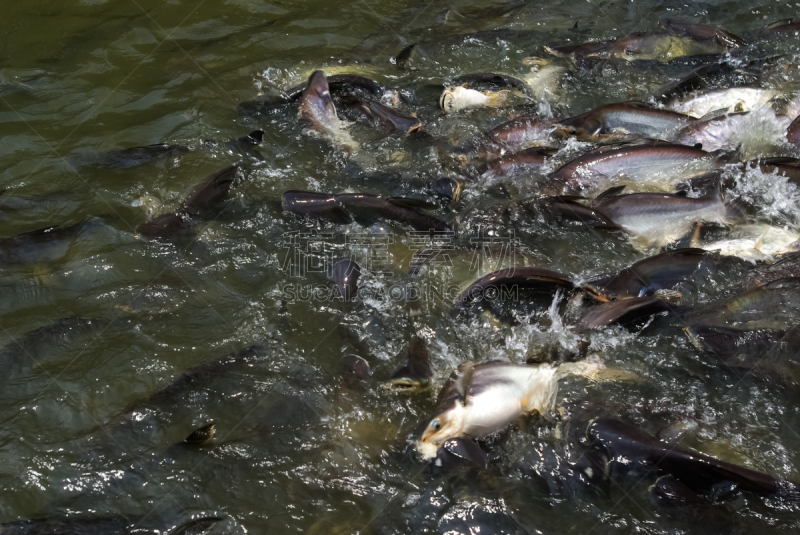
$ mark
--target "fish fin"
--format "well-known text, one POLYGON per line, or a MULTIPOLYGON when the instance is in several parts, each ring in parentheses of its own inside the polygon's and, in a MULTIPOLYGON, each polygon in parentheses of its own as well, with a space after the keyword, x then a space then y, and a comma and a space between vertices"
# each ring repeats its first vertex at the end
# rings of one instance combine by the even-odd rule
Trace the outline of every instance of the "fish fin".
POLYGON ((774 28, 789 24, 790 24, 795 20, 791 18, 787 18, 789 19, 784 19, 776 21, 773 22, 765 26, 765 29, 770 30, 774 28))
POLYGON ((460 401, 464 404, 466 404, 473 378, 474 372, 474 366, 472 362, 468 362, 458 366, 459 373, 460 373, 455 385, 457 392, 458 392, 460 401))
POLYGON ((259 144, 263 142, 263 138, 265 134, 265 132, 260 130, 257 130, 252 132, 247 136, 251 139, 256 143, 259 144))
POLYGON ((754 249, 762 253, 764 253, 763 249, 762 248, 764 239, 769 231, 769 228, 768 230, 764 232, 754 245, 754 249))
POLYGON ((615 186, 608 189, 601 193, 593 200, 593 204, 600 200, 602 200, 619 195, 626 187, 624 184, 620 186, 615 186))
POLYGON ((193 445, 206 445, 212 440, 215 433, 215 423, 210 423, 193 431, 182 443, 193 445))
POLYGON ((700 244, 700 231, 703 226, 703 222, 698 222, 695 227, 691 240, 690 244, 691 248, 699 248, 700 244))

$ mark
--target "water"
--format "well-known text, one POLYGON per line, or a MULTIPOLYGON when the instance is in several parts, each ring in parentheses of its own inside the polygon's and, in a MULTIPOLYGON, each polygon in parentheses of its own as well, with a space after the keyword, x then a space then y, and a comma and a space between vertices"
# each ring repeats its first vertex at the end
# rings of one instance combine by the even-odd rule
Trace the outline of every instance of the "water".
MULTIPOLYGON (((544 420, 514 429, 485 445, 494 469, 478 476, 431 475, 409 447, 432 412, 437 391, 452 370, 464 361, 539 359, 549 346, 575 347, 560 318, 548 318, 568 305, 549 299, 517 313, 531 322, 505 326, 487 316, 451 316, 453 295, 496 264, 476 265, 466 237, 446 239, 454 262, 435 264, 414 280, 405 275, 421 237, 398 225, 319 227, 282 212, 279 199, 285 190, 356 191, 422 197, 421 181, 441 172, 435 152, 354 124, 350 131, 363 148, 350 159, 302 133, 291 105, 254 119, 237 115, 236 104, 301 83, 314 69, 360 73, 389 86, 414 90, 419 103, 415 110, 427 132, 459 143, 508 119, 509 110, 481 110, 443 117, 436 105, 440 82, 470 71, 527 75, 521 60, 548 45, 654 30, 660 16, 710 22, 748 39, 767 22, 794 16, 792 6, 774 0, 756 7, 743 2, 583 2, 513 4, 447 2, 218 2, 88 0, 67 5, 38 1, 5 3, 0 35, 0 238, 47 227, 85 223, 31 262, 3 264, 0 274, 0 340, 8 356, 0 409, 0 522, 49 517, 123 516, 138 526, 164 529, 205 514, 226 517, 223 529, 233 533, 460 533, 480 525, 482 533, 669 533, 677 524, 648 501, 646 489, 620 488, 576 499, 537 488, 514 463, 533 442, 561 445, 559 426, 544 420), (242 158, 218 148, 130 169, 76 166, 86 154, 162 142, 198 146, 203 140, 239 138, 256 129, 265 130, 264 162, 244 161, 251 168, 236 184, 222 214, 195 227, 196 239, 170 242, 146 241, 135 233, 136 226, 154 214, 174 210, 194 183, 242 158), (318 231, 331 233, 326 240, 336 257, 357 253, 368 298, 353 306, 321 299, 329 289, 323 273, 291 271, 291 237, 318 231), (413 395, 388 392, 381 384, 399 364, 414 334, 429 341, 434 389, 413 395), (263 348, 245 359, 214 369, 173 394, 151 397, 188 370, 257 343, 263 348), (362 390, 345 385, 338 361, 347 352, 363 356, 372 366, 372 380, 362 390), (171 446, 210 421, 216 423, 215 447, 194 449, 171 446), (500 27, 534 31, 514 39, 446 37, 500 27), (94 320, 54 333, 25 334, 72 317, 94 320), (391 60, 406 44, 425 43, 401 71, 391 60), (406 300, 410 281, 427 290, 419 300, 406 300)), ((581 407, 581 417, 622 416, 683 445, 784 479, 799 480, 798 404, 790 388, 727 373, 680 335, 659 327, 640 336, 612 327, 593 337, 589 352, 636 379, 595 383, 573 378, 561 384, 560 404, 581 407)), ((565 229, 534 221, 516 226, 516 265, 523 261, 584 280, 625 267, 642 256, 618 235, 565 229)), ((575 114, 607 102, 645 98, 671 75, 610 62, 588 72, 578 71, 534 109, 557 116, 575 114)), ((765 222, 795 225, 796 187, 752 169, 737 176, 733 195, 757 207, 765 222)), ((748 495, 726 505, 739 523, 759 532, 797 530, 796 508, 768 506, 748 495)), ((469 186, 451 218, 531 193, 531 185, 520 179, 501 186, 479 183, 469 186)), ((729 291, 725 273, 687 290, 687 302, 707 302, 729 291)), ((496 223, 493 234, 477 234, 478 241, 508 244, 508 228, 496 223)), ((771 78, 775 89, 798 90, 790 69, 771 78)), ((778 43, 771 46, 796 62, 797 43, 778 43)), ((589 147, 572 142, 557 155, 567 160, 589 147)), ((768 144, 775 155, 789 150, 768 144)))

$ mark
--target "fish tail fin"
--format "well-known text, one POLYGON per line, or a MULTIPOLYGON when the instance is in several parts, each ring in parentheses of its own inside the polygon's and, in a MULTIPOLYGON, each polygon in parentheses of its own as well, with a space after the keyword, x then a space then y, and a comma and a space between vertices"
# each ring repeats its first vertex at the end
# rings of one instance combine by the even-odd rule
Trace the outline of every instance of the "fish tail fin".
POLYGON ((762 253, 764 252, 762 248, 763 247, 763 243, 766 236, 769 231, 769 229, 763 233, 757 241, 754 246, 754 249, 762 253))

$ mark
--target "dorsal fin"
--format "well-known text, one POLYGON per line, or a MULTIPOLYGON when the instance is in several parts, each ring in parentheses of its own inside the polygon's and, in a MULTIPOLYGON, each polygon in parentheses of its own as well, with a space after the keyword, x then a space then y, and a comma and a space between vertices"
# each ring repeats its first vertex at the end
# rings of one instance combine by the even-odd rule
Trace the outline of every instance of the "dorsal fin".
POLYGON ((601 193, 594 199, 593 204, 606 199, 619 195, 626 187, 624 184, 620 186, 615 186, 608 189, 601 193))

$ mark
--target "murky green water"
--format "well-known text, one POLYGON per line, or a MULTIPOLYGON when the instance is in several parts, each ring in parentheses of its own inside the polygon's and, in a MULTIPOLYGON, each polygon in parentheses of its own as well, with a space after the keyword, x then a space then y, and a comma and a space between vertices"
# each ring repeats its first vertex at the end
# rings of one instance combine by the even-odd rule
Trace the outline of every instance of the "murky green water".
MULTIPOLYGON (((545 316, 533 324, 500 326, 484 317, 452 317, 450 293, 478 277, 466 236, 456 243, 464 255, 423 275, 421 298, 411 304, 390 297, 408 284, 407 267, 420 238, 402 225, 373 228, 367 245, 346 242, 366 238, 362 228, 323 226, 332 257, 358 251, 371 297, 353 306, 308 297, 312 287, 327 288, 324 273, 293 271, 291 240, 321 229, 280 210, 284 190, 357 191, 420 197, 423 183, 441 172, 435 152, 395 136, 381 138, 361 124, 351 130, 363 149, 350 159, 300 132, 292 105, 252 119, 237 114, 237 103, 301 83, 312 70, 356 72, 416 95, 416 113, 429 133, 459 142, 508 119, 508 110, 485 110, 445 117, 436 107, 441 81, 467 72, 527 73, 521 61, 542 46, 653 30, 662 16, 709 22, 748 38, 766 23, 797 14, 785 2, 533 2, 518 8, 501 3, 421 2, 319 2, 86 0, 74 2, 3 2, 0 36, 0 239, 49 226, 83 223, 78 230, 31 261, 0 266, 0 340, 4 346, 0 422, 0 522, 49 517, 125 516, 138 526, 168 528, 194 516, 221 515, 230 533, 671 533, 676 524, 650 504, 645 489, 619 487, 578 500, 543 490, 520 476, 512 461, 534 440, 557 441, 555 424, 541 421, 509 432, 487 446, 495 470, 475 476, 432 475, 414 456, 409 444, 430 416, 439 386, 460 362, 505 359, 520 363, 549 345, 574 343, 559 322, 545 316), (129 169, 73 165, 80 154, 163 142, 189 144, 240 137, 255 129, 265 130, 264 162, 248 161, 222 214, 195 227, 196 239, 160 242, 141 239, 134 228, 153 214, 174 209, 194 183, 242 157, 217 149, 129 169), (382 387, 416 333, 429 341, 434 389, 416 394, 391 393, 382 387), (188 370, 257 343, 262 349, 245 359, 213 369, 166 395, 151 397, 188 370), (350 352, 369 360, 374 375, 366 388, 351 388, 344 381, 338 359, 350 352), (197 449, 171 447, 208 422, 216 423, 215 446, 197 449), (517 39, 446 37, 495 28, 535 31, 517 39), (389 59, 414 41, 430 43, 401 71, 389 59), (55 334, 29 332, 77 316, 55 334)), ((638 376, 638 380, 597 384, 577 379, 563 382, 558 401, 566 405, 583 404, 582 415, 622 415, 655 433, 661 424, 650 405, 668 405, 666 420, 682 445, 783 478, 799 481, 798 399, 792 387, 746 380, 718 370, 712 361, 673 331, 642 336, 611 328, 593 338, 591 352, 638 376)), ((516 233, 517 251, 527 262, 584 280, 625 266, 642 256, 621 237, 532 223, 516 233)), ((578 75, 541 109, 568 116, 604 103, 641 98, 670 75, 617 66, 578 75)), ((755 532, 798 530, 796 508, 767 507, 757 499, 740 497, 725 509, 755 532)), ((444 217, 451 219, 487 202, 522 196, 531 185, 519 180, 503 188, 467 187, 463 201, 444 217)), ((726 274, 687 290, 687 304, 726 292, 726 274)), ((793 58, 796 44, 768 44, 793 58)))

